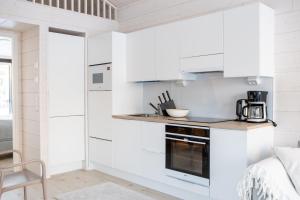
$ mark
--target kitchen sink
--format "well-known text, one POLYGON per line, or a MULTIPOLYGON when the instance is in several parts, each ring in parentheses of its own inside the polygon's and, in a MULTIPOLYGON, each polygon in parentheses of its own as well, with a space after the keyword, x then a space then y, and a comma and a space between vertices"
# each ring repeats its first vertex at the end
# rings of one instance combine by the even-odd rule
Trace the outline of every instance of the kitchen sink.
POLYGON ((133 114, 128 116, 139 117, 157 117, 160 115, 152 114, 133 114))

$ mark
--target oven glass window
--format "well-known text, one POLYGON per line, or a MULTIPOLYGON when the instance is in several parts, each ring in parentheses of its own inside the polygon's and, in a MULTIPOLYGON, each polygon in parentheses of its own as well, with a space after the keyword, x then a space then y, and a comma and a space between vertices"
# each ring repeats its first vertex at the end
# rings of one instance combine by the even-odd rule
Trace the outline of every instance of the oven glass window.
POLYGON ((93 79, 93 84, 102 84, 103 82, 103 73, 95 73, 93 74, 93 78, 92 81, 93 79))
POLYGON ((209 143, 201 144, 192 143, 184 141, 179 141, 168 139, 166 141, 166 168, 177 171, 198 176, 205 178, 209 178, 209 143))

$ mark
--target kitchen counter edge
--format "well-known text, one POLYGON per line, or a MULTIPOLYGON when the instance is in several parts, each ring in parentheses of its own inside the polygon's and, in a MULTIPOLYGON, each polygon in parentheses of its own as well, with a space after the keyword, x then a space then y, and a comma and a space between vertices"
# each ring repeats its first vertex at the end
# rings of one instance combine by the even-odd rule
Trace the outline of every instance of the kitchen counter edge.
POLYGON ((203 123, 201 122, 183 121, 174 120, 170 117, 161 116, 145 117, 140 116, 124 115, 113 115, 112 117, 115 119, 132 120, 150 122, 162 123, 171 124, 179 124, 183 125, 200 126, 219 129, 237 130, 246 131, 261 128, 272 126, 272 123, 251 123, 235 121, 230 121, 214 123, 203 123))

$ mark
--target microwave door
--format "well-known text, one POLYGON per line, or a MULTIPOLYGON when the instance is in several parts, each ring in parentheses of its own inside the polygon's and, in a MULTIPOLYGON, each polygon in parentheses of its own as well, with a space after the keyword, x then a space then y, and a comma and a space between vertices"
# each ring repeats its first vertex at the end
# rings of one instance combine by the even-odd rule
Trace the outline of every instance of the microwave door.
POLYGON ((111 84, 112 86, 111 79, 111 67, 103 66, 104 65, 101 65, 97 66, 93 66, 89 67, 89 70, 88 75, 89 73, 88 83, 89 87, 87 88, 91 91, 95 90, 95 91, 99 90, 102 91, 107 90, 111 90, 111 84))

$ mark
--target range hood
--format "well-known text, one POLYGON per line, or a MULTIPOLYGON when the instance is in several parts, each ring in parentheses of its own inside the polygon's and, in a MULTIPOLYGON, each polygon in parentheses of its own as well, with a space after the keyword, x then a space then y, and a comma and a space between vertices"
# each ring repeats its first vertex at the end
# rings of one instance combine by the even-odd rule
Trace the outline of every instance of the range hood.
POLYGON ((181 72, 186 73, 198 73, 217 72, 223 72, 224 70, 224 58, 223 53, 217 53, 219 54, 214 54, 197 56, 181 58, 180 61, 180 68, 181 72))

